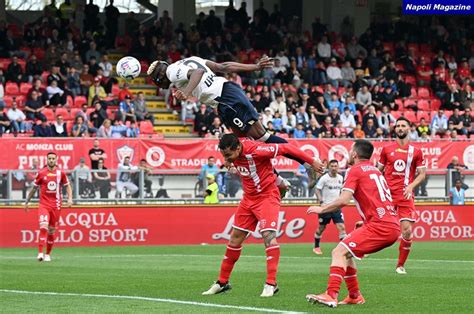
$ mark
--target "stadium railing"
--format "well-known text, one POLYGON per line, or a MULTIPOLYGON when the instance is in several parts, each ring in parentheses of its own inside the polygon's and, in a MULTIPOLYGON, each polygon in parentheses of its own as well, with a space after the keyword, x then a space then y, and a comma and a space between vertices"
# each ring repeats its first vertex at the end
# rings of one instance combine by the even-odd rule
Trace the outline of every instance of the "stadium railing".
MULTIPOLYGON (((91 170, 87 173, 82 175, 73 170, 66 171, 73 188, 73 198, 75 204, 99 204, 103 203, 116 204, 140 204, 163 203, 197 204, 203 202, 203 196, 207 183, 205 179, 205 174, 199 178, 200 171, 165 170, 153 171, 146 173, 142 170, 134 171, 125 171, 114 169, 106 169, 110 176, 110 180, 101 182, 93 178, 95 174, 101 174, 102 170, 91 170), (119 181, 125 181, 133 184, 124 184, 119 181), (123 186, 122 192, 118 191, 120 186, 123 186)), ((421 184, 427 188, 419 187, 416 196, 416 201, 441 202, 449 202, 449 190, 453 185, 456 178, 461 178, 464 184, 471 187, 466 190, 466 202, 474 200, 474 171, 465 171, 461 173, 447 169, 430 169, 427 173, 427 180, 421 184)), ((0 204, 15 205, 22 204, 32 186, 32 180, 38 171, 32 170, 0 170, 0 204)), ((313 191, 308 191, 304 178, 296 176, 294 171, 280 171, 280 175, 290 182, 291 186, 282 202, 299 203, 317 202, 313 191)), ((224 171, 216 174, 216 181, 219 185, 220 203, 237 203, 241 198, 243 193, 239 177, 224 171)), ((37 202, 37 198, 33 198, 33 202, 37 202)), ((63 189, 63 196, 67 191, 63 189)))

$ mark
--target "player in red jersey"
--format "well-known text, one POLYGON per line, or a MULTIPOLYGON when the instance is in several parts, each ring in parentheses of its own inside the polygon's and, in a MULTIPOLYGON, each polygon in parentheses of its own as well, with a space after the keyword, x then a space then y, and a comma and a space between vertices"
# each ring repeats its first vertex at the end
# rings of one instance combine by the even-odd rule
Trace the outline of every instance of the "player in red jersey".
POLYGON ((391 194, 385 179, 379 170, 369 162, 375 147, 367 140, 357 140, 353 145, 350 152, 349 164, 354 165, 346 172, 345 181, 340 196, 331 203, 321 206, 313 206, 308 209, 307 214, 323 214, 337 210, 348 204, 353 196, 357 208, 364 223, 361 227, 356 229, 340 242, 332 252, 332 262, 330 268, 330 273, 326 292, 318 295, 310 294, 306 295, 307 301, 320 303, 334 308, 339 304, 363 304, 365 301, 359 290, 357 278, 357 270, 354 258, 360 260, 364 255, 376 252, 390 246, 397 241, 400 231, 397 214, 393 204, 391 194), (344 300, 338 303, 338 295, 343 279, 345 280, 349 294, 344 300))
POLYGON ((312 157, 290 144, 266 144, 259 142, 247 140, 240 141, 235 134, 224 134, 219 143, 219 148, 227 164, 233 164, 242 180, 244 195, 235 214, 233 228, 220 270, 219 279, 202 295, 211 295, 227 291, 231 288, 229 281, 232 270, 240 255, 243 243, 249 233, 254 231, 259 223, 259 230, 263 238, 266 249, 267 263, 267 277, 261 297, 272 297, 279 289, 276 281, 276 277, 280 255, 280 248, 276 238, 280 205, 280 193, 276 183, 277 177, 273 171, 271 159, 289 153, 312 165, 313 169, 317 172, 323 172, 322 164, 318 161, 314 161, 312 157))
POLYGON ((396 269, 396 273, 401 274, 407 274, 404 265, 410 252, 412 243, 412 239, 413 225, 417 217, 415 211, 413 190, 425 179, 426 173, 426 162, 420 149, 410 145, 408 134, 410 130, 410 123, 404 116, 397 119, 395 126, 396 142, 383 147, 378 164, 379 169, 383 171, 393 197, 393 202, 398 212, 402 235, 399 248, 399 256, 396 269))
POLYGON ((40 196, 38 214, 40 231, 39 238, 39 246, 38 261, 43 261, 47 262, 51 261, 50 254, 54 243, 55 235, 55 231, 58 225, 61 213, 62 193, 62 186, 66 186, 67 196, 68 194, 67 206, 71 208, 72 202, 72 190, 67 177, 65 173, 57 168, 57 155, 53 152, 47 153, 47 166, 39 171, 34 181, 33 186, 28 195, 25 204, 25 211, 29 212, 29 202, 39 187, 40 189, 40 196), (42 250, 46 241, 46 255, 42 250))

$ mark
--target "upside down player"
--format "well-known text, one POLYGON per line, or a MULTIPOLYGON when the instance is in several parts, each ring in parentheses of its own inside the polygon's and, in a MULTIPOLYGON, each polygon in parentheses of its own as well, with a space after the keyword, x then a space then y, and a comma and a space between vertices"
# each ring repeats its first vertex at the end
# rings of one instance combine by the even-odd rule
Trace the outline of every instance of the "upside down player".
POLYGON ((33 186, 28 195, 25 204, 25 211, 29 212, 29 202, 39 187, 40 189, 40 196, 38 212, 39 224, 40 230, 38 246, 39 246, 39 252, 37 257, 38 261, 51 262, 50 254, 55 240, 55 231, 59 223, 61 213, 62 193, 62 186, 66 186, 67 196, 68 194, 67 206, 71 208, 72 202, 72 189, 68 179, 65 173, 57 168, 57 155, 53 152, 47 153, 47 166, 39 171, 33 183, 33 186), (46 241, 46 255, 42 250, 46 241))
POLYGON ((339 304, 364 304, 365 300, 359 290, 356 265, 354 259, 361 259, 364 255, 376 252, 390 246, 397 241, 400 231, 396 211, 392 203, 391 194, 384 177, 379 170, 369 162, 375 147, 367 140, 357 140, 353 145, 350 152, 349 163, 353 165, 346 173, 345 181, 340 196, 331 203, 321 206, 313 206, 308 209, 307 214, 320 214, 334 211, 349 203, 354 196, 355 204, 364 223, 360 228, 354 230, 343 239, 332 252, 332 262, 330 268, 330 273, 326 292, 318 295, 310 294, 306 295, 307 301, 320 303, 334 308, 339 304), (338 295, 343 279, 345 280, 349 294, 344 300, 338 303, 338 295))
POLYGON ((426 163, 421 150, 409 144, 409 140, 410 122, 404 116, 397 119, 395 126, 396 142, 383 147, 378 165, 379 169, 383 172, 391 191, 393 198, 393 202, 396 207, 398 214, 402 233, 400 242, 398 264, 397 262, 396 273, 401 274, 407 274, 404 266, 411 249, 412 241, 413 225, 417 218, 415 210, 413 189, 417 187, 425 179, 426 173, 426 163))
POLYGON ((249 140, 240 141, 236 134, 224 134, 219 143, 219 148, 227 163, 235 167, 242 180, 244 195, 235 214, 233 227, 222 264, 220 270, 219 279, 202 295, 211 295, 220 293, 231 289, 229 281, 232 270, 240 255, 243 243, 249 233, 255 231, 258 222, 264 242, 267 259, 267 276, 261 297, 271 297, 280 290, 277 285, 276 278, 280 254, 280 248, 276 239, 280 205, 280 193, 276 184, 276 179, 271 162, 272 158, 290 153, 306 162, 313 163, 313 167, 317 169, 318 165, 312 157, 290 144, 283 145, 273 144, 266 144, 249 140))
MULTIPOLYGON (((273 60, 265 56, 259 60, 257 64, 244 64, 233 62, 216 63, 212 61, 193 56, 176 62, 170 65, 163 61, 154 61, 150 66, 147 73, 152 78, 154 83, 161 88, 168 89, 170 84, 174 83, 178 88, 174 95, 177 100, 185 100, 192 95, 202 103, 216 107, 225 125, 232 129, 233 133, 240 137, 246 136, 258 141, 268 143, 289 143, 284 139, 268 133, 260 121, 258 113, 243 91, 240 86, 214 73, 250 72, 273 66, 273 60)), ((287 155, 285 157, 293 159, 304 165, 307 170, 310 179, 309 188, 314 187, 317 177, 311 166, 313 162, 307 163, 295 156, 287 155)), ((323 172, 323 165, 318 161, 318 171, 323 172)))

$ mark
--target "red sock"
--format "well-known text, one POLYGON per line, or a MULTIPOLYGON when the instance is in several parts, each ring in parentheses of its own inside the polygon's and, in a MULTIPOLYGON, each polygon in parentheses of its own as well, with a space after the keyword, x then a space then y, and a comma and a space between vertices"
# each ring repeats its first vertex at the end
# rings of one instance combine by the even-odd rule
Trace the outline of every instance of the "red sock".
POLYGON ((55 239, 55 235, 48 234, 47 239, 47 247, 46 254, 48 254, 49 255, 52 249, 54 242, 55 239))
POLYGON ((229 245, 228 244, 225 254, 224 258, 222 262, 218 281, 220 282, 218 283, 224 284, 228 282, 235 263, 236 263, 240 256, 242 250, 242 246, 237 247, 233 247, 229 245))
POLYGON ((266 248, 266 253, 267 259, 266 257, 267 265, 267 276, 266 283, 272 285, 276 285, 276 278, 278 267, 280 255, 280 245, 276 245, 266 248))
POLYGON ((346 272, 343 267, 335 266, 331 266, 330 269, 330 273, 329 277, 328 282, 327 292, 332 298, 337 299, 340 288, 341 285, 346 272))
POLYGON ((39 253, 43 253, 43 248, 46 241, 48 230, 49 229, 44 228, 40 228, 40 230, 38 242, 38 249, 39 253))
POLYGON ((398 260, 397 267, 403 267, 407 259, 411 249, 412 242, 411 238, 410 240, 407 240, 402 237, 400 241, 399 252, 399 256, 398 260))
POLYGON ((357 298, 360 294, 357 277, 357 269, 350 266, 348 266, 346 270, 346 273, 344 277, 349 293, 350 298, 357 298))

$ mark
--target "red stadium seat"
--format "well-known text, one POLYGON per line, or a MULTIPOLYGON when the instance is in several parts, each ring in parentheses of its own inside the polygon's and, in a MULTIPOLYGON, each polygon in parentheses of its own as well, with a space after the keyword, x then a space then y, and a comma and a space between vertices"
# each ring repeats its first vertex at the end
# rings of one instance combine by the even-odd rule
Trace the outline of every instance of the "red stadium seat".
POLYGON ((441 105, 441 101, 439 99, 435 98, 433 98, 433 100, 432 98, 430 102, 431 106, 431 109, 434 110, 439 110, 439 109, 441 105))
POLYGON ((423 111, 418 111, 417 114, 417 119, 418 123, 423 117, 429 124, 431 120, 429 112, 423 111))
POLYGON ((402 109, 404 107, 403 102, 403 100, 399 98, 396 98, 395 101, 395 105, 396 103, 399 107, 399 109, 402 109))
POLYGON ((30 83, 21 83, 20 86, 20 92, 21 94, 26 95, 31 87, 32 87, 32 84, 30 83))
POLYGON ((404 111, 403 114, 404 117, 408 119, 411 123, 415 123, 417 122, 417 118, 416 115, 414 111, 404 111))
POLYGON ((10 95, 18 95, 20 92, 20 90, 17 84, 12 82, 7 82, 5 86, 5 94, 10 95))
POLYGON ((415 98, 417 98, 417 93, 416 88, 412 87, 411 90, 411 96, 415 98))
POLYGON ((398 119, 401 115, 402 117, 401 111, 392 111, 390 112, 395 119, 398 119))
POLYGON ((385 52, 389 52, 391 56, 392 55, 394 54, 394 46, 392 42, 385 42, 384 41, 383 46, 385 52))
POLYGON ((340 97, 348 90, 344 87, 339 87, 338 92, 338 96, 340 97))
POLYGON ((451 110, 444 110, 444 112, 445 116, 449 119, 453 113, 453 111, 451 110))
POLYGON ((82 107, 83 104, 87 104, 87 100, 85 96, 76 96, 74 100, 74 107, 78 108, 82 107))
POLYGON ((152 123, 148 120, 143 120, 145 121, 141 121, 140 126, 140 133, 143 134, 153 134, 154 132, 153 126, 152 123))
POLYGON ((428 88, 424 87, 419 87, 417 93, 418 97, 421 98, 427 99, 430 98, 430 90, 428 88))
POLYGON ((74 106, 74 98, 73 100, 72 96, 68 95, 67 98, 67 106, 70 108, 74 106))
POLYGON ((43 84, 47 85, 47 78, 49 75, 51 73, 46 71, 42 73, 41 78, 43 84))
POLYGON ((48 108, 47 108, 42 111, 42 112, 46 117, 49 122, 51 122, 55 120, 55 116, 53 110, 48 108))
POLYGON ((89 117, 92 112, 95 111, 95 108, 88 108, 86 112, 87 116, 89 117))
POLYGON ((420 51, 420 52, 425 53, 431 53, 432 49, 431 45, 427 44, 421 44, 419 45, 420 51))
POLYGON ((25 100, 25 96, 21 95, 17 95, 19 96, 16 96, 16 101, 19 107, 23 106, 26 101, 25 100))
POLYGON ((8 95, 5 95, 3 99, 6 104, 7 107, 10 107, 13 100, 13 97, 8 95))
POLYGON ((416 55, 417 55, 419 51, 419 47, 418 44, 415 44, 411 43, 413 44, 408 44, 407 46, 408 50, 413 50, 415 54, 416 55))
POLYGON ((67 121, 66 124, 67 134, 70 135, 72 131, 72 128, 74 124, 74 121, 70 120, 71 121, 67 121))
POLYGON ((416 78, 414 76, 408 75, 406 76, 405 77, 405 81, 407 84, 411 84, 412 86, 416 86, 416 78))
POLYGON ((416 102, 414 100, 410 99, 406 99, 404 102, 404 108, 410 107, 413 108, 417 106, 416 102))
POLYGON ((69 113, 67 109, 63 108, 57 108, 55 113, 57 118, 58 115, 62 115, 64 120, 69 120, 69 113))
POLYGON ((22 59, 18 59, 18 63, 21 67, 23 71, 24 73, 25 71, 26 65, 26 61, 22 59))
POLYGON ((112 93, 114 96, 118 96, 120 92, 120 86, 119 88, 118 84, 113 84, 112 89, 112 93))
POLYGON ((35 55, 36 56, 38 60, 42 60, 44 58, 45 54, 45 50, 42 48, 33 48, 33 55, 35 55))
POLYGON ((74 120, 78 112, 82 110, 78 108, 71 108, 70 113, 70 119, 74 120))
POLYGON ((430 111, 431 107, 430 104, 428 100, 419 100, 417 104, 418 109, 424 111, 430 111))

